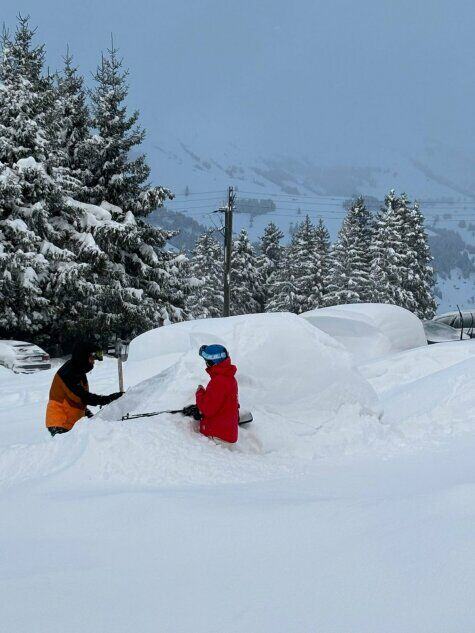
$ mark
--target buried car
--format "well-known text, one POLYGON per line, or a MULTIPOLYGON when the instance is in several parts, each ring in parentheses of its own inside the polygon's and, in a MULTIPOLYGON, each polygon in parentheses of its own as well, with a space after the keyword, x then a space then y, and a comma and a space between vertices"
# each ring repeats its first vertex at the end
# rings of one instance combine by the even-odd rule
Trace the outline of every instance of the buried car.
POLYGON ((35 344, 21 341, 9 340, 0 340, 0 364, 16 373, 32 373, 41 370, 46 370, 51 368, 51 363, 49 354, 35 344))
POLYGON ((453 341, 470 339, 469 335, 461 330, 453 327, 444 322, 432 320, 427 320, 423 322, 424 330, 428 344, 432 344, 446 342, 451 342, 453 341))
POLYGON ((470 310, 468 311, 454 311, 435 316, 432 320, 432 322, 445 324, 457 330, 460 338, 461 332, 466 332, 469 338, 475 338, 475 310, 470 310))

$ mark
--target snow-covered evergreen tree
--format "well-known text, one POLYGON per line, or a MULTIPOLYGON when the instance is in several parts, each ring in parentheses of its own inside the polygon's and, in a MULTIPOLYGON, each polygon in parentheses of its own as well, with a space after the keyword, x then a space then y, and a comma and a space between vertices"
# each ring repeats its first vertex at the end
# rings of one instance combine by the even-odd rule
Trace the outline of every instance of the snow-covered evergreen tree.
POLYGON ((186 258, 181 254, 176 254, 166 249, 166 242, 173 234, 151 226, 130 212, 123 215, 122 210, 104 201, 100 207, 71 200, 67 203, 74 208, 85 230, 72 233, 70 239, 76 243, 79 255, 81 278, 79 282, 64 265, 55 279, 61 314, 61 319, 64 323, 61 341, 67 333, 73 335, 79 326, 83 332, 105 341, 112 335, 130 339, 142 332, 167 322, 179 321, 186 317, 185 304, 188 288, 188 281, 186 277, 186 258))
POLYGON ((146 133, 137 123, 140 112, 134 111, 129 117, 125 103, 128 93, 127 72, 122 69, 122 61, 118 56, 118 51, 112 43, 107 55, 102 57, 102 61, 95 74, 96 88, 91 94, 93 118, 92 123, 98 134, 91 140, 90 157, 93 172, 94 202, 98 205, 104 200, 122 209, 124 213, 133 212, 136 217, 145 217, 154 209, 161 206, 164 200, 172 197, 171 192, 163 187, 151 187, 148 182, 150 171, 144 154, 131 159, 130 152, 142 144, 146 133))
POLYGON ((265 311, 265 307, 271 298, 271 282, 272 276, 280 266, 283 260, 284 254, 284 248, 280 243, 284 236, 283 232, 271 221, 264 229, 264 234, 260 237, 259 244, 261 253, 258 258, 258 262, 261 279, 261 311, 265 311))
POLYGON ((2 36, 2 54, 0 70, 0 77, 2 84, 0 130, 0 158, 4 164, 12 164, 20 159, 32 157, 38 162, 45 162, 49 149, 46 131, 48 97, 47 93, 48 81, 42 75, 44 56, 44 45, 33 46, 34 31, 30 28, 28 18, 19 17, 19 22, 13 39, 5 29, 2 36))
MULTIPOLYGON (((91 137, 89 125, 90 117, 87 103, 83 77, 79 75, 77 69, 72 63, 73 59, 68 48, 64 61, 64 65, 62 73, 56 76, 54 109, 52 109, 51 134, 54 145, 54 151, 53 156, 55 177, 62 190, 63 195, 68 195, 78 200, 89 202, 92 197, 89 187, 92 182, 92 174, 90 169, 91 155, 91 137)), ((97 158, 94 153, 92 158, 97 158)))
POLYGON ((0 75, 0 298, 3 309, 0 318, 0 336, 33 338, 37 341, 56 342, 65 350, 75 338, 86 336, 106 340, 114 334, 127 338, 165 322, 183 319, 188 284, 186 257, 167 251, 166 242, 172 233, 148 225, 144 218, 170 194, 165 188, 147 186, 148 167, 143 156, 130 161, 127 153, 143 138, 143 132, 133 128, 137 116, 128 117, 122 101, 128 91, 113 50, 102 66, 104 80, 96 92, 95 111, 99 134, 92 137, 87 127, 88 116, 83 85, 68 56, 64 73, 55 88, 52 78, 42 74, 44 50, 32 44, 33 34, 26 19, 20 18, 15 38, 4 35, 0 75), (124 203, 125 209, 110 203, 105 194, 124 203))
POLYGON ((436 307, 433 293, 434 283, 430 252, 422 214, 417 203, 412 205, 405 194, 398 197, 392 189, 385 200, 385 206, 377 216, 375 226, 372 247, 373 260, 371 270, 377 301, 398 305, 412 311, 421 318, 429 318, 433 316, 436 307))
POLYGON ((194 318, 210 318, 221 317, 223 313, 224 298, 223 291, 224 259, 222 245, 208 232, 202 234, 197 241, 191 257, 190 268, 191 288, 187 303, 188 313, 194 318))
POLYGON ((283 264, 271 278, 272 295, 267 304, 267 311, 288 311, 299 313, 321 306, 323 302, 324 280, 327 273, 327 265, 329 242, 328 234, 321 220, 317 230, 307 214, 304 221, 298 225, 286 252, 283 264))
POLYGON ((27 337, 34 333, 42 341, 55 317, 54 308, 47 296, 50 268, 57 261, 72 259, 73 255, 54 244, 56 233, 50 221, 52 215, 61 204, 61 193, 49 169, 48 160, 50 145, 48 135, 48 118, 52 104, 50 80, 42 75, 45 48, 33 44, 34 31, 30 27, 28 18, 19 17, 19 22, 13 39, 5 31, 2 41, 2 54, 0 66, 0 297, 4 308, 0 316, 0 337, 27 337))
POLYGON ((100 249, 93 236, 99 224, 110 217, 104 210, 81 204, 91 198, 90 143, 89 115, 83 78, 77 72, 68 49, 64 61, 63 72, 55 77, 54 94, 54 105, 50 114, 49 131, 52 147, 49 162, 56 181, 62 192, 62 203, 50 220, 58 235, 57 242, 75 254, 75 261, 60 262, 51 273, 49 286, 56 308, 56 317, 51 329, 51 340, 61 348, 68 350, 80 331, 82 336, 92 339, 100 337, 107 342, 106 330, 110 322, 107 311, 109 305, 120 305, 120 292, 110 286, 111 274, 107 254, 100 249))
POLYGON ((412 276, 408 254, 408 245, 406 237, 408 214, 407 199, 396 195, 393 189, 385 198, 384 206, 377 215, 374 222, 371 249, 371 278, 373 285, 373 295, 376 302, 398 305, 412 311, 416 310, 416 302, 407 280, 412 276))
POLYGON ((316 246, 317 257, 319 261, 321 290, 319 298, 319 307, 324 304, 325 295, 328 293, 327 282, 329 276, 330 258, 330 234, 324 223, 323 219, 320 217, 315 230, 316 246))
POLYGON ((299 225, 292 241, 290 250, 293 259, 292 268, 295 272, 294 278, 297 294, 298 313, 299 313, 321 306, 323 293, 324 275, 320 253, 317 244, 315 228, 307 214, 303 222, 299 225))
POLYGON ((238 237, 233 243, 232 262, 231 285, 231 312, 233 315, 242 314, 247 314, 259 312, 260 308, 261 281, 257 258, 254 249, 249 241, 247 232, 243 228, 238 237))
POLYGON ((366 207, 363 197, 359 196, 350 205, 337 238, 331 250, 330 267, 325 305, 334 305, 367 302, 372 301, 372 284, 370 278, 370 269, 371 257, 370 253, 371 237, 371 215, 366 207))
POLYGON ((434 316, 436 309, 434 294, 434 278, 431 255, 426 232, 424 226, 424 219, 417 202, 411 205, 404 194, 401 197, 404 202, 405 219, 404 226, 404 239, 406 247, 406 262, 407 278, 404 282, 404 287, 411 293, 414 300, 414 312, 420 319, 429 319, 434 316))
POLYGON ((296 313, 300 312, 300 298, 295 280, 298 272, 295 268, 295 262, 293 258, 293 254, 292 246, 288 246, 284 251, 280 266, 272 273, 268 281, 268 298, 265 308, 267 312, 284 312, 286 311, 296 313))
POLYGON ((96 73, 97 87, 93 95, 93 123, 99 133, 92 137, 84 126, 87 114, 83 98, 82 82, 67 58, 63 80, 59 83, 61 104, 62 92, 71 94, 72 103, 62 123, 71 165, 82 186, 76 197, 68 199, 59 222, 64 230, 63 237, 67 244, 74 244, 79 260, 78 277, 72 274, 70 268, 63 266, 54 280, 61 299, 61 316, 69 326, 62 329, 62 336, 70 329, 72 334, 77 323, 87 333, 91 332, 105 340, 112 335, 129 338, 165 322, 181 320, 187 315, 184 310, 188 287, 186 256, 168 251, 165 243, 174 234, 149 225, 144 218, 172 194, 163 187, 150 187, 146 181, 150 171, 143 154, 134 160, 129 160, 129 151, 141 143, 145 134, 136 125, 138 113, 128 116, 124 101, 128 91, 126 81, 127 73, 122 72, 116 49, 112 48, 96 73), (97 203, 85 205, 84 200, 97 203))

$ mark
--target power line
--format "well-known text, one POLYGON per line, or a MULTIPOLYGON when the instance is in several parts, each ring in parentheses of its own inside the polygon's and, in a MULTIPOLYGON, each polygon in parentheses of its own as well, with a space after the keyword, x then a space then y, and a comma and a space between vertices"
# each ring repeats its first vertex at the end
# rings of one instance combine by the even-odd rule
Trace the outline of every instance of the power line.
MULTIPOLYGON (((320 216, 341 218, 346 216, 345 212, 340 213, 340 214, 335 211, 313 210, 315 211, 303 211, 300 213, 296 212, 295 214, 289 213, 281 213, 278 211, 259 214, 253 214, 254 218, 263 215, 275 217, 298 217, 307 215, 316 216, 314 215, 320 216)), ((445 221, 452 220, 454 221, 471 220, 475 219, 475 214, 465 215, 460 215, 452 214, 457 217, 454 217, 444 218, 443 215, 431 213, 422 213, 426 219, 445 221)), ((244 215, 244 213, 238 212, 237 215, 244 215)))
MULTIPOLYGON (((275 211, 269 210, 269 212, 261 214, 254 214, 254 219, 259 218, 260 215, 265 215, 269 221, 273 218, 286 218, 297 219, 306 215, 321 217, 325 219, 337 219, 342 220, 346 214, 345 210, 340 213, 335 211, 315 210, 300 210, 303 212, 299 213, 297 208, 294 213, 281 213, 277 210, 275 211)), ((446 218, 439 214, 422 212, 427 221, 435 222, 439 221, 444 223, 451 222, 470 221, 475 220, 475 210, 474 213, 469 215, 462 215, 452 214, 457 217, 446 218)), ((187 216, 194 217, 204 217, 213 215, 214 211, 189 211, 189 207, 185 209, 166 209, 176 213, 181 213, 187 216)), ((247 212, 235 212, 237 216, 242 215, 251 215, 247 212)), ((210 205, 206 205, 204 208, 209 209, 210 205)))
POLYGON ((198 195, 221 194, 222 196, 222 190, 218 190, 214 191, 205 191, 191 192, 187 194, 183 193, 184 194, 174 194, 174 197, 189 197, 194 195, 198 195))
MULTIPOLYGON (((330 221, 343 221, 347 211, 342 202, 348 202, 350 197, 317 195, 317 196, 247 191, 241 191, 240 194, 250 194, 277 198, 276 202, 268 206, 259 204, 258 209, 266 213, 254 213, 243 210, 237 214, 251 215, 255 221, 261 215, 267 216, 265 222, 274 219, 288 219, 290 223, 298 223, 307 214, 313 218, 317 217, 330 221), (331 211, 328 207, 334 207, 331 211), (320 205, 325 208, 318 208, 320 205)), ((441 225, 475 221, 475 203, 450 203, 445 200, 432 200, 423 202, 425 206, 433 206, 429 211, 421 205, 421 210, 426 220, 426 227, 436 229, 441 225), (442 207, 448 207, 446 212, 442 207)), ((176 201, 184 208, 177 209, 169 204, 166 209, 204 222, 205 218, 212 217, 217 207, 224 208, 222 191, 206 191, 187 194, 177 194, 190 200, 191 205, 187 205, 185 200, 176 201), (222 195, 206 198, 193 196, 205 196, 211 194, 220 194, 222 195), (205 208, 207 211, 198 211, 205 208)), ((233 208, 237 191, 233 190, 233 208)), ((221 231, 216 225, 213 220, 214 229, 221 231)), ((228 190, 228 206, 230 204, 228 190)))
POLYGON ((181 199, 179 200, 174 200, 170 202, 166 203, 168 207, 169 206, 175 203, 181 205, 181 206, 186 205, 202 203, 218 204, 222 202, 224 203, 224 199, 215 197, 216 198, 210 198, 204 197, 206 198, 197 198, 189 200, 185 200, 181 199))
MULTIPOLYGON (((260 210, 263 209, 268 209, 270 213, 274 213, 280 209, 287 210, 292 210, 306 212, 312 212, 319 211, 319 209, 313 209, 308 205, 302 205, 297 202, 293 204, 289 202, 283 202, 273 205, 265 205, 259 204, 257 208, 260 210)), ((448 213, 465 213, 471 211, 475 212, 475 202, 473 206, 461 206, 459 207, 451 206, 446 209, 431 209, 430 213, 435 213, 439 214, 448 213)), ((197 209, 204 209, 219 205, 222 200, 213 200, 209 203, 200 205, 193 204, 185 207, 182 202, 182 208, 177 209, 169 205, 165 207, 172 211, 179 211, 197 209)), ((321 207, 336 207, 340 209, 342 214, 346 213, 346 209, 341 205, 327 202, 321 207)), ((236 213, 252 213, 252 211, 240 210, 236 213)), ((423 208, 420 210, 427 215, 429 212, 423 208)), ((336 210, 331 213, 337 213, 336 210)), ((197 203, 202 201, 196 200, 197 203)))
POLYGON ((351 196, 329 196, 321 194, 315 194, 311 195, 305 194, 290 194, 280 193, 262 192, 248 191, 238 190, 237 193, 240 194, 253 195, 257 195, 265 197, 289 197, 294 199, 297 198, 308 198, 316 200, 320 198, 336 200, 341 200, 345 201, 351 198, 351 196))
MULTIPOLYGON (((303 201, 307 203, 312 202, 333 201, 333 204, 340 204, 348 201, 352 199, 352 195, 341 196, 321 194, 295 194, 279 193, 264 191, 260 191, 236 190, 237 196, 242 194, 259 196, 259 199, 272 198, 283 198, 289 203, 303 201)), ((214 191, 203 191, 191 192, 187 194, 175 194, 173 199, 180 198, 188 198, 195 202, 210 200, 214 201, 218 199, 224 201, 225 197, 219 189, 214 191), (203 198, 200 196, 217 194, 212 198, 203 198)), ((475 201, 452 201, 445 199, 420 199, 414 198, 419 204, 430 205, 437 205, 451 207, 455 205, 459 208, 475 208, 475 201)))
MULTIPOLYGON (((186 206, 186 209, 193 209, 212 208, 218 205, 218 201, 215 201, 215 202, 207 204, 201 205, 194 205, 186 206)), ((175 209, 169 206, 166 207, 166 208, 173 211, 178 211, 178 209, 175 209)), ((181 203, 181 206, 184 207, 183 203, 181 203)))
MULTIPOLYGON (((276 201, 275 206, 268 206, 270 212, 274 213, 274 209, 303 210, 307 210, 310 205, 321 205, 327 207, 331 206, 341 208, 344 214, 345 210, 343 203, 349 201, 350 197, 324 196, 314 197, 303 194, 296 195, 292 194, 278 194, 263 192, 248 192, 246 191, 241 193, 262 195, 267 197, 282 198, 282 201, 276 201)), ((440 210, 442 213, 445 209, 454 213, 475 211, 475 203, 465 202, 452 203, 445 200, 422 200, 418 203, 425 206, 438 207, 432 211, 440 210)), ((209 208, 223 202, 224 197, 202 198, 197 197, 190 200, 192 204, 186 205, 186 209, 179 211, 184 212, 190 210, 204 208, 209 208), (195 204, 202 202, 206 204, 195 204)), ((182 207, 186 204, 184 200, 177 201, 182 207)), ((173 202, 167 204, 167 207, 173 209, 173 202)), ((422 207, 422 211, 428 216, 427 210, 422 207)), ((266 208, 265 205, 260 204, 259 209, 266 208)), ((204 194, 208 192, 200 192, 195 195, 204 194)), ((194 195, 184 196, 180 197, 191 197, 194 195)), ((220 193, 218 192, 209 192, 210 193, 220 193)))
MULTIPOLYGON (((291 194, 266 192, 244 191, 237 191, 237 194, 256 195, 263 197, 267 197, 290 198, 296 201, 300 199, 304 200, 313 201, 329 200, 346 202, 352 199, 354 196, 349 195, 345 196, 334 196, 322 194, 291 194)), ((452 206, 455 205, 465 205, 469 207, 475 207, 475 202, 465 201, 452 202, 447 200, 421 199, 414 198, 414 201, 420 204, 452 206)))

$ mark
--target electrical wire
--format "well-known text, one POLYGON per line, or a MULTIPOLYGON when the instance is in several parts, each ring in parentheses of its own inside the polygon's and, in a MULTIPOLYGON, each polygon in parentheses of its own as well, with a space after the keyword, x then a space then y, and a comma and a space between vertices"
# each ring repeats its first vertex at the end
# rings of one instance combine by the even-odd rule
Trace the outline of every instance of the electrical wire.
MULTIPOLYGON (((344 203, 350 202, 351 196, 339 196, 275 193, 259 191, 237 190, 236 195, 258 195, 260 200, 276 198, 275 203, 268 206, 268 212, 261 215, 268 215, 272 218, 279 218, 293 220, 297 222, 307 215, 328 220, 343 220, 347 212, 344 203), (308 208, 320 205, 325 208, 308 208), (331 211, 328 207, 335 207, 331 211)), ((475 203, 465 202, 452 203, 445 200, 418 200, 428 227, 437 228, 437 223, 450 224, 475 220, 475 203), (426 206, 432 207, 429 211, 426 206), (447 215, 452 217, 443 217, 447 215)), ((177 194, 174 198, 182 198, 178 201, 181 208, 177 209, 173 207, 173 201, 169 202, 166 208, 171 211, 181 213, 187 216, 198 218, 204 218, 212 215, 225 205, 226 194, 222 191, 200 191, 187 194, 177 194), (220 197, 204 197, 220 193, 220 197), (183 198, 189 199, 191 204, 187 205, 183 198), (197 211, 204 208, 208 211, 197 211)), ((239 207, 234 211, 237 215, 251 213, 244 211, 239 211, 239 207)), ((259 210, 266 209, 265 205, 259 205, 259 210)), ((256 213, 254 219, 262 213, 256 213)))
MULTIPOLYGON (((440 214, 450 212, 457 215, 460 220, 463 214, 473 217, 472 212, 475 214, 475 203, 462 203, 462 205, 451 204, 446 202, 426 201, 423 206, 429 205, 433 207, 439 205, 437 208, 432 208, 430 213, 436 213, 440 214)), ((276 216, 276 211, 281 210, 308 212, 314 213, 316 211, 323 213, 324 209, 310 209, 309 199, 304 201, 295 200, 295 202, 288 200, 280 201, 273 205, 268 206, 268 212, 276 216)), ((187 213, 191 210, 197 209, 224 206, 224 198, 219 199, 197 199, 192 201, 192 204, 183 209, 177 209, 173 208, 173 204, 168 203, 167 208, 173 211, 177 211, 187 213), (194 204, 207 201, 209 204, 194 204)), ((326 208, 333 207, 340 209, 342 214, 346 214, 346 210, 343 204, 325 201, 325 202, 320 201, 319 203, 326 208)), ((421 211, 428 217, 429 211, 421 206, 421 211)), ((265 205, 260 204, 259 209, 266 209, 265 205)), ((246 213, 246 211, 242 211, 236 210, 237 213, 246 213)), ((180 201, 180 205, 184 207, 183 201, 180 201)), ((332 213, 339 213, 336 209, 332 213)))
POLYGON ((174 198, 175 197, 190 197, 194 195, 200 195, 223 194, 223 190, 219 190, 215 191, 205 191, 191 192, 187 194, 183 193, 184 194, 175 194, 174 198))
MULTIPOLYGON (((294 200, 312 200, 317 201, 326 200, 341 201, 346 202, 355 197, 350 195, 346 196, 334 196, 322 194, 296 194, 276 193, 266 192, 244 191, 237 190, 236 192, 238 196, 243 193, 249 195, 257 195, 261 196, 261 199, 276 197, 283 198, 291 198, 294 200)), ((451 206, 455 204, 460 205, 466 205, 470 207, 475 207, 475 200, 473 203, 464 201, 454 202, 444 200, 422 199, 418 199, 414 199, 420 204, 451 206)))

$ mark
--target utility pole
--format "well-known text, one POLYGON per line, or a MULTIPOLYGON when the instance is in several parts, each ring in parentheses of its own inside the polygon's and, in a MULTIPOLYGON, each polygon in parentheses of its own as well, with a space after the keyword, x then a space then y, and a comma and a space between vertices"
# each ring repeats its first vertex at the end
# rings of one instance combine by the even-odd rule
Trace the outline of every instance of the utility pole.
POLYGON ((233 214, 235 198, 234 187, 228 187, 228 203, 224 210, 225 216, 224 239, 224 297, 223 316, 228 317, 230 314, 230 301, 231 279, 231 268, 232 246, 232 234, 233 214))
POLYGON ((224 213, 225 216, 224 231, 222 227, 216 230, 223 233, 224 237, 224 276, 223 280, 224 284, 224 291, 223 314, 224 317, 230 316, 230 301, 231 279, 232 238, 233 213, 236 194, 235 195, 234 187, 230 186, 228 189, 228 198, 227 205, 216 210, 212 213, 224 213))

